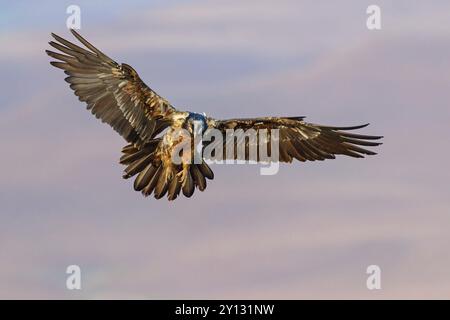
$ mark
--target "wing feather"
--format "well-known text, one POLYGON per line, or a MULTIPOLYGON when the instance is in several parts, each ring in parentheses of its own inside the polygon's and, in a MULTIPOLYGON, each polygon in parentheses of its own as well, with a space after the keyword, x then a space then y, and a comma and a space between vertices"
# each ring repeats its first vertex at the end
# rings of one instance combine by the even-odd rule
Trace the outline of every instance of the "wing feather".
MULTIPOLYGON (((226 136, 225 131, 228 129, 241 129, 246 130, 253 129, 257 130, 266 129, 271 137, 272 130, 279 129, 279 161, 284 162, 291 162, 294 158, 300 161, 310 161, 330 159, 334 159, 336 155, 344 155, 357 158, 362 158, 366 155, 375 155, 376 153, 362 147, 375 147, 382 143, 373 141, 383 138, 381 136, 361 135, 348 132, 366 127, 368 124, 353 126, 340 127, 334 126, 325 126, 305 122, 303 117, 267 117, 263 118, 236 119, 222 120, 213 120, 209 122, 213 127, 222 131, 224 140, 224 149, 226 142, 226 136)), ((270 150, 270 138, 267 142, 267 150, 270 150)), ((248 160, 248 152, 246 152, 246 160, 248 160)), ((233 158, 236 159, 236 151, 233 158)), ((236 144, 240 142, 233 141, 236 144)))
POLYGON ((52 33, 53 38, 57 41, 49 41, 50 45, 61 53, 46 50, 47 54, 58 61, 49 62, 54 66, 63 70, 69 76, 64 79, 80 100, 87 103, 87 108, 98 118, 109 125, 129 142, 141 145, 153 138, 159 132, 169 125, 167 118, 175 110, 170 103, 147 86, 140 78, 135 70, 127 64, 119 64, 100 51, 75 31, 71 30, 72 34, 87 48, 81 47, 52 33))

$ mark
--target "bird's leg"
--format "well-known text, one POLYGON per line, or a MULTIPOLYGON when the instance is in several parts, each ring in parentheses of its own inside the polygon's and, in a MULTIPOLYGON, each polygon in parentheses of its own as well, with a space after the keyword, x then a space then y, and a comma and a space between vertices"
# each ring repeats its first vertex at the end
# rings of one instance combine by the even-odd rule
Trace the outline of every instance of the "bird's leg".
POLYGON ((182 165, 182 169, 181 171, 177 173, 177 177, 179 178, 181 183, 182 183, 182 186, 184 186, 186 180, 189 173, 190 164, 188 163, 184 163, 184 161, 182 165))
POLYGON ((177 173, 177 176, 184 187, 185 183, 189 173, 190 165, 192 161, 192 149, 189 148, 191 143, 190 139, 186 140, 180 139, 180 142, 179 142, 182 146, 183 152, 181 156, 182 167, 181 171, 177 173))
POLYGON ((192 153, 190 152, 184 152, 182 155, 181 159, 182 161, 182 170, 176 175, 180 178, 180 182, 182 183, 183 187, 188 176, 191 162, 192 157, 192 153))
POLYGON ((165 171, 165 173, 166 177, 165 177, 167 181, 171 181, 175 175, 175 170, 176 172, 175 168, 172 163, 170 163, 165 171))

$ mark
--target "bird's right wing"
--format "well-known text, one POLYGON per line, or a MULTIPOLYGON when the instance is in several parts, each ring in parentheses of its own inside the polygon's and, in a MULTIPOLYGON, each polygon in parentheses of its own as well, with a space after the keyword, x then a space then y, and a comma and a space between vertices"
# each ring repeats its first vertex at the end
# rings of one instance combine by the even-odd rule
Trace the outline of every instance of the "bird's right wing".
POLYGON ((47 50, 48 55, 59 61, 51 61, 52 65, 63 70, 68 76, 66 80, 79 98, 79 100, 87 103, 87 108, 98 118, 107 123, 127 141, 139 145, 143 144, 151 139, 169 125, 168 116, 175 110, 168 101, 161 97, 144 83, 133 68, 125 63, 120 65, 97 49, 72 29, 72 33, 88 50, 80 47, 52 33, 57 42, 52 41, 48 43, 64 54, 54 52, 47 50))

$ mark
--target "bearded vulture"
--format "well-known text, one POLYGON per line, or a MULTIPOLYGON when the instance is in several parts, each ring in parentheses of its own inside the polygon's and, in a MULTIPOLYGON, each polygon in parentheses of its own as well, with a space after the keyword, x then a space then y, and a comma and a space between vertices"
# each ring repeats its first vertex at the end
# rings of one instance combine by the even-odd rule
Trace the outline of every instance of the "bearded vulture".
MULTIPOLYGON (((258 148, 267 143, 270 150, 270 135, 277 130, 278 140, 278 157, 275 161, 291 163, 294 158, 302 162, 329 159, 333 159, 339 154, 357 158, 377 154, 360 146, 374 147, 382 144, 375 141, 383 137, 357 134, 348 131, 362 128, 368 125, 342 127, 318 125, 305 122, 303 117, 268 117, 219 120, 197 113, 178 110, 144 83, 133 68, 125 63, 119 64, 97 49, 75 31, 71 30, 72 34, 85 46, 83 48, 52 33, 54 40, 48 43, 60 52, 46 51, 47 55, 57 60, 50 62, 53 66, 63 70, 69 76, 65 78, 79 100, 87 104, 87 108, 95 117, 108 124, 129 143, 123 148, 120 163, 126 166, 123 177, 126 179, 135 176, 134 189, 147 196, 153 193, 155 198, 159 199, 166 195, 169 200, 175 200, 181 191, 186 197, 191 197, 196 187, 202 192, 206 187, 206 179, 213 179, 214 175, 205 160, 210 160, 202 155, 200 161, 192 162, 190 157, 182 157, 181 163, 172 160, 175 148, 190 139, 182 135, 175 140, 170 133, 177 129, 185 129, 189 134, 194 134, 194 124, 200 124, 201 132, 214 128, 224 136, 223 144, 227 142, 226 133, 228 129, 265 131, 266 135, 265 139, 257 138, 258 148)), ((245 160, 249 160, 249 140, 232 139, 232 144, 245 143, 245 160)), ((229 159, 237 159, 237 155, 233 151, 231 155, 224 155, 229 159)), ((203 149, 207 145, 202 142, 203 149)))

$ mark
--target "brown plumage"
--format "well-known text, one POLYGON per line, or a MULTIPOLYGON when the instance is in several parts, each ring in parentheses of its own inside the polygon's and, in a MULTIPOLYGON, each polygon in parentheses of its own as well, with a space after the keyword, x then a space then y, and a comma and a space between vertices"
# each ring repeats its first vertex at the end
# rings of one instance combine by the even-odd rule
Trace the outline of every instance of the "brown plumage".
MULTIPOLYGON (((54 34, 49 44, 60 52, 46 51, 48 55, 57 60, 49 62, 66 73, 66 80, 80 101, 86 102, 88 110, 103 122, 108 124, 129 143, 122 149, 120 162, 126 166, 123 177, 127 179, 135 176, 134 189, 147 196, 153 193, 157 199, 167 196, 169 200, 175 200, 182 192, 185 197, 191 197, 197 187, 201 192, 207 188, 207 179, 213 179, 215 174, 204 160, 197 164, 189 162, 184 158, 189 153, 183 153, 182 163, 176 164, 173 159, 176 148, 188 142, 185 137, 174 139, 172 134, 179 129, 185 129, 193 136, 194 122, 201 122, 203 130, 218 129, 221 135, 225 138, 227 129, 255 130, 258 136, 254 142, 244 138, 240 141, 232 141, 233 155, 224 154, 226 158, 236 158, 238 145, 243 143, 245 147, 245 160, 249 160, 249 151, 253 143, 257 143, 257 149, 261 148, 261 132, 265 131, 271 137, 276 129, 279 134, 279 162, 290 162, 294 159, 301 161, 310 161, 332 159, 338 154, 359 158, 376 153, 364 148, 377 146, 381 137, 356 134, 348 132, 368 126, 334 127, 313 124, 305 122, 303 117, 270 117, 243 119, 218 120, 190 112, 177 110, 167 101, 146 85, 131 66, 117 63, 96 48, 72 29, 72 34, 80 41, 84 48, 74 44, 54 34)), ((269 138, 266 147, 270 155, 272 151, 269 138)), ((226 138, 222 142, 211 142, 225 144, 226 138)), ((257 161, 262 161, 258 153, 257 161)))
MULTIPOLYGON (((373 136, 354 134, 346 131, 360 129, 365 127, 369 124, 347 127, 336 127, 319 125, 303 122, 304 117, 268 117, 264 118, 220 120, 215 122, 215 126, 222 131, 229 129, 241 129, 245 130, 252 129, 257 130, 266 129, 269 137, 272 129, 279 129, 279 147, 280 161, 290 163, 294 158, 300 161, 310 161, 330 159, 335 159, 335 155, 340 154, 358 158, 362 158, 366 155, 375 155, 375 152, 359 147, 362 146, 379 146, 381 143, 373 141, 382 138, 381 136, 373 136)), ((248 160, 249 141, 246 140, 246 160, 248 160)), ((267 147, 270 152, 270 139, 267 147)), ((234 156, 237 154, 235 147, 234 156)), ((259 145, 259 138, 257 142, 259 145)))

